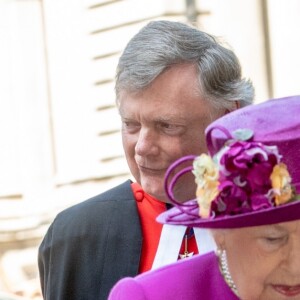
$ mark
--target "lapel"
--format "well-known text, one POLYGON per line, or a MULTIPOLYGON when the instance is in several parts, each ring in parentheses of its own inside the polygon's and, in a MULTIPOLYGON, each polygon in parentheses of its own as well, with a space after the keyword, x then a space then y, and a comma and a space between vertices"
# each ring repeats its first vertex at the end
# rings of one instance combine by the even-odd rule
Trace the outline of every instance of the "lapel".
POLYGON ((114 196, 113 207, 110 219, 110 223, 107 227, 107 233, 105 237, 106 241, 105 243, 106 247, 104 260, 102 277, 101 281, 103 285, 109 287, 123 277, 134 276, 138 274, 139 265, 142 245, 142 238, 141 227, 135 200, 130 185, 131 181, 127 181, 116 189, 115 190, 114 196))

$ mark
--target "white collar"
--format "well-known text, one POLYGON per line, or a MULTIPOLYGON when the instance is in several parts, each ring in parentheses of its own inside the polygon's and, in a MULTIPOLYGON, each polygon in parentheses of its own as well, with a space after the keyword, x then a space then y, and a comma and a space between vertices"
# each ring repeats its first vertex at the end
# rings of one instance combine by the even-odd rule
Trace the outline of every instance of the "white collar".
MULTIPOLYGON (((180 225, 174 225, 164 224, 162 230, 158 247, 154 261, 152 266, 152 270, 160 267, 177 261, 182 243, 187 227, 180 225)), ((215 243, 211 235, 207 229, 193 228, 198 248, 199 254, 204 254, 208 252, 215 251, 216 247, 215 243)))

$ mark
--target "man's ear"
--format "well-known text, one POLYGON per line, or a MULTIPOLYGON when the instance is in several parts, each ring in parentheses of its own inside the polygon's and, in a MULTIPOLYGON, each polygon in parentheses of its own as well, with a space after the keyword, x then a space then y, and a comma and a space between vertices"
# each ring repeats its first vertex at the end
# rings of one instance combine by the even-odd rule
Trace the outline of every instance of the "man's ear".
POLYGON ((240 108, 241 107, 240 102, 241 101, 234 101, 234 103, 232 109, 226 109, 224 115, 225 115, 235 110, 240 108))
POLYGON ((239 109, 241 107, 240 102, 241 101, 234 101, 235 105, 235 109, 239 109))

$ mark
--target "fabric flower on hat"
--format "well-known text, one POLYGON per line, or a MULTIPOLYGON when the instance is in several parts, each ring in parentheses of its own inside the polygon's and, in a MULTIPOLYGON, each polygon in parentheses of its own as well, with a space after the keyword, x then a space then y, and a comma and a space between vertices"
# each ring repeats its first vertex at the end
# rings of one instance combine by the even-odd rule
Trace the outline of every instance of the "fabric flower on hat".
POLYGON ((276 147, 266 146, 260 143, 243 141, 234 141, 225 147, 224 151, 221 152, 221 156, 219 160, 220 170, 220 177, 225 177, 228 179, 235 180, 238 185, 239 181, 241 185, 248 185, 251 190, 254 190, 267 188, 266 192, 270 185, 269 177, 274 167, 278 162, 280 158, 276 147))
POLYGON ((240 187, 236 185, 230 181, 226 181, 221 183, 219 187, 220 191, 216 198, 212 201, 211 208, 211 216, 216 217, 222 215, 230 215, 241 214, 239 213, 250 211, 250 209, 247 200, 247 193, 240 187))
POLYGON ((273 171, 270 177, 273 189, 272 191, 273 191, 275 198, 275 204, 278 205, 283 204, 289 201, 292 197, 293 191, 292 192, 291 182, 291 178, 289 173, 285 164, 281 163, 274 167, 273 171))
POLYGON ((248 129, 245 133, 240 129, 238 138, 229 140, 223 148, 212 158, 204 153, 194 160, 193 171, 197 185, 197 200, 199 207, 199 215, 203 218, 212 217, 216 217, 224 215, 234 215, 264 209, 285 203, 292 198, 291 178, 285 165, 280 162, 281 157, 276 146, 268 146, 258 142, 251 141, 252 135, 248 129))
POLYGON ((273 170, 274 166, 278 164, 280 156, 276 147, 267 146, 257 142, 247 141, 239 141, 231 140, 217 156, 219 161, 220 182, 227 182, 226 187, 221 184, 219 188, 223 190, 215 200, 216 204, 219 202, 226 206, 223 211, 218 210, 220 205, 212 206, 211 215, 233 215, 243 213, 249 211, 253 211, 272 206, 268 193, 271 187, 270 176, 273 170))
POLYGON ((218 181, 219 175, 219 171, 218 167, 212 159, 211 157, 205 154, 201 154, 200 156, 196 158, 193 164, 193 172, 195 176, 195 181, 197 185, 197 189, 196 193, 197 199, 200 209, 200 216, 205 218, 209 216, 210 212, 211 201, 216 197, 219 192, 218 187, 219 183, 218 181))

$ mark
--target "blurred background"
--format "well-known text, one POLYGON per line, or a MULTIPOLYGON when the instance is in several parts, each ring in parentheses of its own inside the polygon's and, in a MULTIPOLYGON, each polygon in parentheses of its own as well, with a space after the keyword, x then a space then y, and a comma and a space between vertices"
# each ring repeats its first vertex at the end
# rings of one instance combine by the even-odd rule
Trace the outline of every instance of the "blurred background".
POLYGON ((37 249, 51 221, 60 210, 100 193, 130 176, 124 159, 119 131, 120 125, 115 105, 114 86, 114 74, 118 58, 129 39, 143 26, 151 20, 163 19, 176 20, 194 24, 200 29, 221 37, 231 46, 241 61, 244 76, 252 80, 256 89, 255 103, 271 98, 300 94, 298 73, 300 69, 300 0, 110 0, 0 0, 0 300, 6 298, 1 294, 23 296, 17 299, 41 299, 37 266, 37 249))

